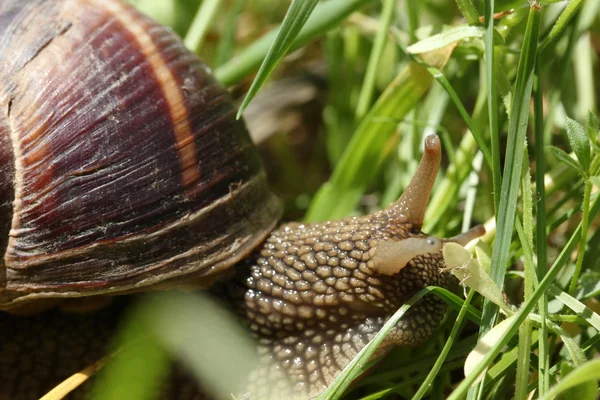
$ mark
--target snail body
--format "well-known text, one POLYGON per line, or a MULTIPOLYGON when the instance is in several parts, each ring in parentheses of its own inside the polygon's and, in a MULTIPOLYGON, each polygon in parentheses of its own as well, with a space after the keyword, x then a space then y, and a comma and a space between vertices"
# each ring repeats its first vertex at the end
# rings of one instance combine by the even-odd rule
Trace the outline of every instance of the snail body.
MULTIPOLYGON (((118 0, 4 0, 0 5, 0 217, 0 240, 4 253, 0 274, 0 310, 50 304, 64 298, 85 298, 177 287, 211 287, 215 282, 263 345, 268 358, 276 360, 303 398, 318 395, 400 306, 421 288, 430 285, 452 287, 457 282, 445 272, 440 252, 443 241, 426 235, 420 231, 427 201, 440 165, 441 147, 437 135, 426 138, 424 155, 413 179, 399 200, 373 215, 312 224, 286 224, 274 230, 282 210, 277 197, 269 190, 260 160, 242 121, 235 121, 235 109, 226 91, 215 82, 206 66, 171 32, 118 0)), ((382 345, 380 353, 396 345, 417 345, 428 338, 444 315, 442 302, 428 297, 408 312, 382 345)), ((450 240, 462 243, 482 233, 476 230, 450 240)))

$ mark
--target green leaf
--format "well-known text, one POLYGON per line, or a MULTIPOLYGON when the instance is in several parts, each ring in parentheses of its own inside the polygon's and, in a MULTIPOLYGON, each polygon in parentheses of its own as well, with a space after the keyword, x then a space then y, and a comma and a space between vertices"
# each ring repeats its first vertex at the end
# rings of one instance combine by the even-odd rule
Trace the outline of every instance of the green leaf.
POLYGON ((546 146, 546 148, 554 157, 579 173, 579 174, 584 175, 584 171, 582 170, 580 165, 563 150, 554 146, 546 146))
MULTIPOLYGON (((480 339, 474 349, 466 358, 464 366, 464 373, 466 377, 472 374, 497 343, 507 336, 512 324, 517 317, 517 315, 512 315, 492 328, 482 337, 480 339)), ((477 381, 483 377, 483 373, 475 380, 477 381)))
MULTIPOLYGON (((541 400, 547 400, 554 399, 559 394, 570 388, 593 381, 600 379, 600 360, 592 360, 580 365, 571 372, 554 386, 551 389, 541 400)), ((594 393, 592 397, 574 397, 583 400, 591 400, 595 399, 596 393, 594 393)), ((590 393, 587 389, 584 393, 590 393)))
POLYGON ((293 42, 313 11, 319 0, 293 0, 280 27, 279 31, 266 56, 243 102, 238 111, 237 118, 239 118, 244 110, 267 80, 279 62, 285 55, 292 46, 293 42))
POLYGON ((567 133, 570 145, 576 155, 583 170, 587 174, 590 164, 590 143, 584 127, 576 121, 567 117, 566 126, 567 133))
POLYGON ((414 54, 423 53, 443 48, 452 43, 469 38, 482 38, 485 32, 483 28, 475 26, 468 26, 464 25, 451 28, 441 33, 428 37, 413 44, 407 48, 407 52, 414 54))
MULTIPOLYGON (((587 400, 587 399, 591 400, 596 399, 596 395, 598 391, 598 384, 593 380, 583 382, 573 387, 564 390, 561 394, 557 396, 557 399, 562 400, 578 399, 587 400)), ((560 374, 563 379, 576 368, 569 362, 566 361, 561 363, 560 374)))
POLYGON ((501 174, 500 146, 498 114, 498 91, 502 86, 496 82, 505 82, 505 88, 504 99, 510 103, 505 105, 507 111, 511 109, 512 99, 512 93, 509 86, 508 81, 498 66, 499 61, 497 60, 495 48, 494 21, 493 15, 495 6, 495 0, 489 0, 484 3, 485 25, 485 34, 484 38, 485 48, 485 82, 487 90, 487 103, 492 161, 490 168, 492 172, 492 181, 494 197, 494 204, 496 216, 498 215, 498 209, 500 202, 501 185, 502 181, 501 174), (505 80, 501 79, 503 76, 505 80))
POLYGON ((481 266, 477 259, 473 258, 469 252, 463 247, 456 243, 446 243, 443 248, 443 256, 446 264, 452 274, 463 284, 476 291, 489 300, 493 302, 500 307, 510 312, 504 302, 504 299, 501 291, 494 283, 487 272, 481 266))

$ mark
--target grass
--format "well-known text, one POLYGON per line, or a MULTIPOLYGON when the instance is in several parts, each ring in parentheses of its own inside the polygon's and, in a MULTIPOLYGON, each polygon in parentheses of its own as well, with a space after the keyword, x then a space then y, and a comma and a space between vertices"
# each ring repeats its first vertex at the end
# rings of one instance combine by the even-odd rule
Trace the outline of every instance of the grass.
MULTIPOLYGON (((445 159, 425 221, 427 232, 448 238, 473 223, 496 222, 497 230, 486 237, 490 249, 476 251, 481 265, 490 264, 490 276, 514 308, 514 315, 500 330, 495 326, 507 317, 481 295, 470 289, 467 301, 436 287, 420 292, 388 322, 390 326, 421 296, 440 296, 452 306, 446 321, 428 343, 418 350, 399 349, 386 358, 366 379, 348 389, 353 379, 370 366, 375 344, 365 348, 321 398, 379 399, 394 394, 401 398, 497 399, 554 398, 561 395, 593 400, 597 396, 599 334, 598 290, 589 287, 600 275, 598 259, 599 229, 600 138, 597 123, 599 78, 600 4, 593 0, 533 2, 521 1, 404 1, 336 0, 293 3, 286 17, 289 2, 272 0, 252 2, 205 0, 202 7, 212 14, 193 16, 200 6, 197 1, 172 0, 170 23, 200 54, 224 84, 251 93, 243 105, 250 104, 268 83, 308 73, 314 65, 327 65, 327 72, 318 72, 329 88, 314 100, 323 106, 309 116, 321 122, 310 135, 298 136, 297 129, 286 133, 292 140, 270 139, 264 150, 284 172, 319 168, 315 176, 330 176, 317 190, 298 182, 285 188, 289 215, 305 214, 306 220, 323 220, 377 210, 401 192, 414 170, 423 136, 432 131, 443 137, 445 159), (482 355, 478 364, 462 375, 466 356, 491 331, 499 336, 482 355), (268 149, 283 147, 288 155, 302 149, 327 161, 306 165, 307 156, 280 158, 268 149), (230 27, 237 15, 237 30, 230 27)), ((157 340, 179 355, 186 352, 162 338, 157 340)), ((153 7, 138 0, 138 5, 151 14, 153 7)), ((277 181, 298 181, 285 175, 277 181)))

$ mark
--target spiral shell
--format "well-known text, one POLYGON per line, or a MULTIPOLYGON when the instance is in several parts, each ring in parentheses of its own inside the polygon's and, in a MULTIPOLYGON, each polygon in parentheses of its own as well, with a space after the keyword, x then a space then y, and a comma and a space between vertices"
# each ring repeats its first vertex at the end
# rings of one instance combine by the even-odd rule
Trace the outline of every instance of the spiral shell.
POLYGON ((0 7, 0 243, 4 251, 4 264, 0 266, 0 308, 17 301, 39 297, 66 297, 143 290, 160 285, 205 284, 249 253, 271 230, 280 216, 280 203, 268 189, 261 163, 242 121, 235 120, 235 109, 227 92, 214 80, 209 69, 170 31, 118 0, 1 0, 0 7))

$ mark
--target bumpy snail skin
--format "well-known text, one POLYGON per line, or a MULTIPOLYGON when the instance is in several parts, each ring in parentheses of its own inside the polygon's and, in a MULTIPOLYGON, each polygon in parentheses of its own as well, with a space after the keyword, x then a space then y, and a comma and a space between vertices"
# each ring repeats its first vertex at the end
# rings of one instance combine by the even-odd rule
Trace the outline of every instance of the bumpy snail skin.
MULTIPOLYGON (((277 368, 268 367, 253 377, 254 391, 262 398, 261 388, 269 388, 274 376, 287 377, 295 392, 305 397, 318 395, 344 367, 374 336, 392 314, 420 289, 430 285, 454 288, 457 279, 444 271, 444 263, 440 252, 443 241, 420 232, 423 215, 440 162, 439 137, 431 136, 426 139, 425 152, 416 173, 401 198, 386 209, 371 215, 313 224, 287 224, 273 232, 254 256, 237 267, 239 288, 230 291, 229 297, 239 296, 238 304, 251 329, 259 339, 265 356, 277 364, 277 368)), ((386 338, 377 355, 382 354, 394 346, 415 346, 426 340, 434 331, 444 315, 445 305, 441 300, 429 295, 412 308, 386 338)), ((477 228, 470 233, 449 240, 462 241, 482 234, 477 228)), ((223 283, 231 288, 233 283, 223 283)))

